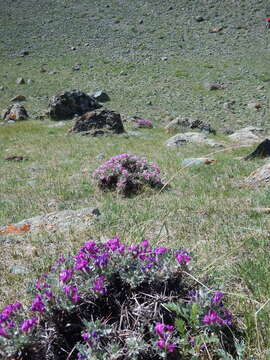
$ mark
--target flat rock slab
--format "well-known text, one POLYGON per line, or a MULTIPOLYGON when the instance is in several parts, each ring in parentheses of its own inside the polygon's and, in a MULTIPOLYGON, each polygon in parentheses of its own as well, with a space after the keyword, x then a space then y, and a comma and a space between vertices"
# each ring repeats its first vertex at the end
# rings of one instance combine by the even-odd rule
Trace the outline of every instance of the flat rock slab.
POLYGON ((17 224, 6 226, 0 227, 0 230, 3 234, 7 232, 9 235, 14 234, 33 233, 37 233, 46 232, 53 233, 57 232, 62 233, 68 233, 70 230, 81 231, 85 230, 88 226, 92 224, 93 219, 97 216, 101 215, 100 211, 96 208, 85 208, 78 210, 64 210, 62 211, 49 213, 44 215, 38 216, 23 220, 17 224), (5 229, 10 229, 18 229, 13 233, 12 231, 8 232, 5 229), (27 231, 20 231, 20 229, 26 229, 27 227, 27 231))
POLYGON ((268 163, 261 167, 256 170, 247 177, 245 181, 248 184, 256 186, 265 185, 269 185, 270 181, 270 162, 268 162, 268 163))
POLYGON ((185 166, 190 166, 203 165, 207 165, 212 164, 218 161, 212 158, 208 158, 202 157, 200 158, 187 158, 182 161, 182 165, 185 166))
POLYGON ((189 143, 194 143, 202 145, 208 145, 212 147, 221 147, 225 146, 221 143, 209 138, 204 134, 203 133, 199 133, 187 132, 188 133, 183 133, 177 134, 167 140, 166 145, 169 147, 176 147, 188 144, 189 143))
POLYGON ((229 139, 235 142, 246 143, 255 143, 261 141, 262 139, 258 134, 258 133, 262 133, 264 130, 261 128, 250 126, 243 128, 236 131, 232 134, 228 136, 229 139))

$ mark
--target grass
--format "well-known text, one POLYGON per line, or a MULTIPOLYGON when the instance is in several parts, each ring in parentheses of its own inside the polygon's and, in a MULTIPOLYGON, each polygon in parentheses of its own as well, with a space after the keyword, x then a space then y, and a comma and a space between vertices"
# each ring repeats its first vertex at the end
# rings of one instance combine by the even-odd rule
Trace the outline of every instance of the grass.
POLYGON ((211 148, 200 146, 186 146, 176 150, 166 148, 165 142, 171 135, 164 132, 165 116, 190 116, 210 123, 218 132, 217 138, 224 140, 222 132, 225 128, 237 129, 249 125, 257 125, 269 130, 269 33, 264 30, 262 20, 268 2, 262 0, 260 9, 255 10, 253 0, 232 5, 232 0, 223 1, 222 7, 210 0, 207 9, 202 1, 197 0, 184 5, 180 2, 130 2, 123 4, 113 0, 107 9, 105 1, 93 2, 91 12, 86 1, 57 1, 52 7, 47 0, 42 11, 37 3, 29 0, 22 8, 14 7, 10 1, 0 5, 4 27, 0 48, 0 84, 5 88, 0 93, 0 108, 5 109, 14 95, 23 94, 28 100, 24 104, 30 115, 31 120, 0 127, 0 157, 1 179, 0 224, 8 224, 56 210, 53 204, 59 209, 78 209, 89 206, 98 207, 102 214, 87 231, 79 232, 70 231, 69 235, 47 233, 36 236, 27 235, 0 240, 2 255, 0 265, 1 277, 0 300, 1 306, 18 298, 26 298, 27 280, 48 269, 53 259, 63 252, 73 252, 88 238, 104 239, 116 235, 128 243, 149 239, 157 245, 185 247, 194 254, 193 267, 198 280, 217 288, 222 286, 229 295, 233 311, 238 314, 246 335, 246 357, 269 358, 269 267, 268 263, 269 243, 269 215, 256 213, 250 209, 269 204, 269 188, 251 189, 240 185, 244 177, 263 164, 264 160, 246 162, 235 159, 249 153, 253 147, 240 147, 211 155, 219 161, 209 166, 182 168, 181 161, 187 157, 203 156, 213 152, 211 148), (141 136, 94 138, 66 135, 73 122, 68 120, 64 127, 52 128, 50 120, 39 121, 38 117, 47 109, 48 99, 53 95, 68 88, 79 88, 88 93, 103 88, 108 91, 112 101, 105 106, 127 116, 137 115, 154 122, 154 130, 140 130, 141 136), (104 161, 96 158, 99 153, 104 153, 105 159, 123 152, 134 153, 158 164, 171 185, 171 189, 157 194, 150 192, 127 199, 108 193, 101 193, 91 182, 91 173, 104 161), (219 81, 230 84, 226 90, 208 91, 203 86, 205 81, 219 81), (30 160, 18 163, 4 161, 4 156, 13 154, 27 156, 30 160), (21 18, 22 34, 18 37, 19 26, 14 23, 22 10, 28 10, 31 21, 21 18), (28 276, 10 273, 10 269, 15 264, 27 266, 28 276), (25 57, 10 57, 12 53, 23 48, 30 48, 30 55, 25 57), (262 103, 262 110, 257 112, 246 108, 249 102, 262 103), (224 110, 223 102, 236 100, 233 112, 224 110), (221 24, 226 26, 222 33, 210 34, 208 30, 221 24), (234 29, 247 15, 249 19, 246 25, 248 29, 234 29), (16 85, 16 78, 32 79, 32 84, 16 85), (193 20, 196 14, 201 14, 207 19, 200 24, 193 20), (63 34, 58 33, 68 15, 70 21, 63 34), (76 72, 71 69, 77 63, 81 63, 81 70, 76 72), (75 46, 78 50, 70 51, 71 46, 75 46), (164 56, 168 57, 167 61, 160 60, 164 56), (264 89, 256 89, 263 84, 264 89))

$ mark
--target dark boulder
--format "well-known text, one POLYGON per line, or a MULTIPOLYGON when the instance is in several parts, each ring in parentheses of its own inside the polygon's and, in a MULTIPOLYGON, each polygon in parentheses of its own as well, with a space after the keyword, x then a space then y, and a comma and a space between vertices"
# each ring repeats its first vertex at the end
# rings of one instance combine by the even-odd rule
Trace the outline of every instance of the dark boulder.
POLYGON ((266 139, 262 142, 261 142, 253 152, 245 157, 244 160, 248 160, 253 159, 257 157, 262 158, 269 157, 270 155, 270 140, 268 139, 266 139))
POLYGON ((78 133, 82 132, 86 135, 91 135, 93 136, 111 134, 120 134, 125 132, 121 117, 119 113, 106 109, 102 109, 94 111, 85 113, 77 120, 74 126, 70 131, 78 133))
POLYGON ((88 95, 80 90, 76 90, 67 91, 60 94, 52 97, 49 101, 49 108, 47 113, 50 118, 54 120, 62 120, 72 118, 76 114, 81 115, 85 113, 102 107, 94 98, 88 95))

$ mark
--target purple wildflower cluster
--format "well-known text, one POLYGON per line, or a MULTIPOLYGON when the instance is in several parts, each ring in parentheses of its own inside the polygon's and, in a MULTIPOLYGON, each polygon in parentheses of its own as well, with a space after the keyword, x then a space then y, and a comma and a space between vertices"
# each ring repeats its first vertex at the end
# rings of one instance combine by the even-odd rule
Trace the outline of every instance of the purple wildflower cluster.
MULTIPOLYGON (((170 258, 180 265, 187 264, 191 259, 186 250, 171 250, 164 247, 152 248, 147 240, 142 241, 141 244, 128 246, 120 242, 119 238, 115 237, 103 243, 98 243, 94 241, 87 241, 78 253, 71 257, 65 257, 61 256, 48 274, 44 274, 35 282, 35 294, 29 309, 30 312, 39 313, 40 318, 43 313, 48 313, 59 301, 63 306, 63 300, 75 305, 83 301, 84 297, 95 296, 105 296, 108 291, 107 285, 110 284, 110 276, 118 272, 125 280, 133 274, 137 273, 141 282, 150 271, 154 273, 163 268, 165 262, 165 258, 170 258), (58 296, 60 291, 61 297, 58 296)), ((21 303, 17 302, 5 307, 0 314, 0 336, 5 337, 10 337, 9 329, 15 326, 15 322, 11 318, 17 314, 22 307, 21 303)), ((21 332, 28 333, 38 325, 39 321, 38 316, 23 320, 17 327, 21 332)), ((166 343, 165 331, 158 342, 158 347, 162 347, 168 351, 172 351, 172 346, 166 343)), ((170 331, 169 327, 163 330, 170 331)), ((159 326, 155 331, 159 331, 159 326)))
POLYGON ((177 344, 173 343, 170 342, 173 331, 174 333, 175 327, 171 325, 167 325, 163 323, 157 322, 154 329, 155 333, 159 336, 159 339, 160 340, 156 341, 156 345, 161 349, 166 351, 167 352, 174 352, 177 347, 177 344))
POLYGON ((164 185, 160 177, 160 169, 157 165, 147 162, 145 158, 141 158, 135 155, 125 153, 113 157, 104 163, 97 169, 93 172, 93 183, 98 184, 99 187, 104 190, 116 190, 126 195, 142 190, 143 186, 147 185, 153 188, 160 188, 164 185))
POLYGON ((134 127, 137 128, 153 128, 153 124, 150 120, 138 119, 135 124, 134 127))

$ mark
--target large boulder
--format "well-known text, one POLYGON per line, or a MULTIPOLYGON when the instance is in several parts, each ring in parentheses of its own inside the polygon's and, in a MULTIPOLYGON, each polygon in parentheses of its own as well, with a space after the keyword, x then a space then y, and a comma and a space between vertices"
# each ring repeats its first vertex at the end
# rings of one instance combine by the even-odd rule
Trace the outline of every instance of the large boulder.
POLYGON ((216 131, 209 125, 211 124, 207 124, 200 120, 195 120, 191 118, 185 117, 181 117, 181 116, 171 121, 167 124, 165 128, 168 132, 179 131, 183 131, 189 129, 194 129, 199 130, 206 133, 211 133, 216 134, 216 131))
POLYGON ((223 144, 207 137, 205 134, 200 133, 186 132, 188 133, 183 133, 177 134, 167 140, 166 145, 169 147, 176 147, 188 144, 189 143, 193 143, 205 145, 208 145, 212 147, 223 147, 223 144))
POLYGON ((106 109, 97 110, 83 114, 76 122, 71 131, 76 133, 82 132, 86 135, 91 135, 93 136, 111 134, 120 134, 125 132, 121 117, 119 113, 106 109))
POLYGON ((3 112, 2 119, 7 121, 10 120, 17 121, 24 120, 28 119, 28 115, 26 110, 21 104, 17 103, 11 105, 5 110, 3 112))
POLYGON ((268 162, 263 166, 259 168, 249 175, 246 179, 246 183, 254 186, 267 185, 269 186, 270 182, 270 163, 268 162))
POLYGON ((52 97, 49 101, 49 108, 47 113, 50 118, 54 120, 62 120, 72 118, 76 114, 81 115, 85 113, 102 107, 97 101, 96 99, 88 95, 80 90, 75 89, 73 90, 64 92, 58 95, 52 97))
POLYGON ((254 143, 258 142, 263 139, 257 134, 264 132, 262 128, 255 127, 253 126, 249 126, 244 128, 243 128, 236 131, 232 134, 228 136, 229 139, 235 142, 242 143, 254 143))

